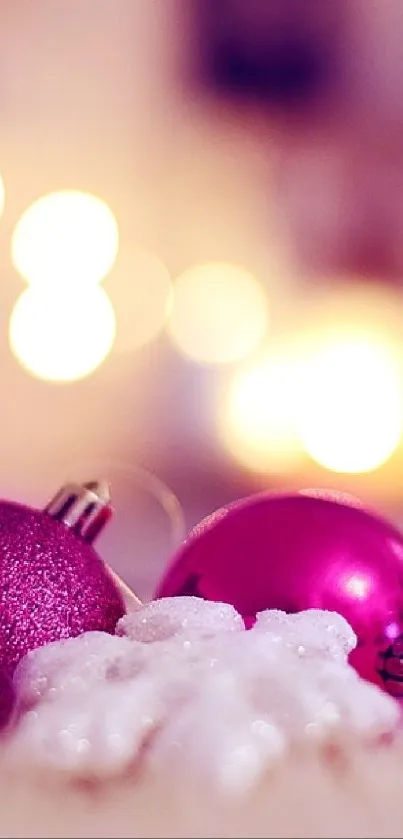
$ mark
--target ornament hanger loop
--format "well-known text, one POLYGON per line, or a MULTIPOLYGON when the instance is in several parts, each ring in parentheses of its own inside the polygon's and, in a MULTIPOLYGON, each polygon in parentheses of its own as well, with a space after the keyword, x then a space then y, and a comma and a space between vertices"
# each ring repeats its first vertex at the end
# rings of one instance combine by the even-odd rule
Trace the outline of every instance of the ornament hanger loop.
MULTIPOLYGON (((171 488, 158 476, 144 467, 137 465, 128 466, 126 462, 116 459, 102 458, 95 458, 88 461, 82 462, 74 468, 73 475, 93 475, 106 474, 108 478, 108 493, 110 485, 114 498, 114 484, 121 479, 132 486, 142 490, 154 499, 167 518, 169 523, 170 550, 176 550, 184 539, 187 531, 184 513, 181 503, 171 488)), ((67 474, 71 474, 70 466, 67 474)), ((86 488, 91 486, 85 483, 86 488)))

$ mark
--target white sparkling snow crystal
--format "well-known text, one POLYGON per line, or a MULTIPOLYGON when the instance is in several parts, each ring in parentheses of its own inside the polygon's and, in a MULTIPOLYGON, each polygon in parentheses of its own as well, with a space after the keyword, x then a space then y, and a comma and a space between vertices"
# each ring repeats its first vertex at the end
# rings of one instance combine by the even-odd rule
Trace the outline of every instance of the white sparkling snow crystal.
POLYGON ((122 618, 119 622, 116 630, 118 635, 124 635, 135 640, 149 643, 167 639, 180 634, 195 633, 203 637, 214 636, 222 632, 229 632, 240 631, 244 629, 243 620, 233 607, 227 604, 203 601, 195 597, 177 597, 154 601, 141 607, 122 618))
POLYGON ((160 599, 139 608, 119 621, 115 637, 97 631, 44 647, 26 655, 14 674, 20 715, 9 747, 13 759, 67 771, 78 777, 110 777, 128 770, 140 758, 156 769, 203 773, 217 788, 238 793, 247 790, 294 742, 311 737, 322 743, 342 732, 372 739, 394 731, 399 721, 399 705, 376 687, 361 680, 346 661, 357 640, 350 627, 340 615, 315 609, 291 615, 275 610, 259 613, 254 629, 245 630, 242 619, 231 606, 188 597, 160 599))

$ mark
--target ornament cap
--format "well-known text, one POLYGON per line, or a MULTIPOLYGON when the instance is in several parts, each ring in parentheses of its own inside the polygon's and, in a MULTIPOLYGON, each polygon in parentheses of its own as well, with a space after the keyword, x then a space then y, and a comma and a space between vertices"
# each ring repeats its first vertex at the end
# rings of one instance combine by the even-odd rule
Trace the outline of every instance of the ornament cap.
POLYGON ((53 518, 61 522, 74 531, 74 533, 86 542, 91 544, 99 534, 111 517, 113 512, 111 501, 109 485, 106 479, 92 481, 82 484, 70 483, 61 488, 45 507, 45 512, 53 518))

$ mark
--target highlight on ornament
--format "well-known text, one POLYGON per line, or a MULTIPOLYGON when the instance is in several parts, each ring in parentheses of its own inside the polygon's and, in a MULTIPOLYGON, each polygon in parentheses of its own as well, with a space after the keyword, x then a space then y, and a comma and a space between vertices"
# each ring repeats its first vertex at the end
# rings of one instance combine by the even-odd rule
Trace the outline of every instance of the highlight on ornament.
POLYGON ((19 363, 29 372, 38 378, 55 382, 69 382, 81 379, 93 373, 104 361, 113 347, 116 329, 115 314, 108 296, 101 287, 74 289, 48 289, 32 287, 25 290, 16 301, 10 317, 9 328, 10 347, 19 363))
POLYGON ((257 278, 243 267, 228 262, 218 262, 198 265, 187 269, 176 279, 173 289, 173 303, 167 327, 170 337, 184 355, 200 363, 219 364, 234 362, 248 356, 261 344, 267 333, 269 325, 269 312, 267 296, 263 287, 257 278))
POLYGON ((77 288, 96 285, 109 273, 115 263, 119 246, 119 235, 117 221, 111 209, 102 199, 92 194, 76 190, 64 190, 42 196, 26 209, 18 220, 12 235, 11 252, 14 267, 26 282, 34 286, 77 288))
POLYGON ((403 587, 402 583, 403 537, 395 527, 350 500, 344 501, 343 496, 311 491, 307 494, 281 495, 265 492, 239 501, 217 511, 196 526, 173 558, 156 590, 156 597, 175 597, 189 595, 230 603, 244 619, 246 626, 252 626, 258 613, 266 609, 277 609, 292 613, 318 608, 336 612, 346 619, 358 638, 358 644, 350 656, 350 661, 362 678, 377 684, 393 695, 403 697, 403 664, 397 653, 403 634, 403 587))

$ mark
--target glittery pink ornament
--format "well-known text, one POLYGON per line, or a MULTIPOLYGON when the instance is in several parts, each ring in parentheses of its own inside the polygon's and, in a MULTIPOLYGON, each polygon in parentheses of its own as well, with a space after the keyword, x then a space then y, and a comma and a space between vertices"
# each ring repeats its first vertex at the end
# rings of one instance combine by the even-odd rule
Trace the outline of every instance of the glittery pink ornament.
POLYGON ((116 624, 125 611, 122 595, 109 570, 92 547, 92 542, 112 513, 106 484, 91 483, 83 486, 71 485, 62 489, 43 511, 7 501, 0 501, 0 665, 11 673, 22 656, 31 650, 50 642, 92 630, 114 632, 116 624))
POLYGON ((0 729, 2 729, 9 723, 15 704, 15 692, 11 679, 3 668, 0 668, 0 729))
POLYGON ((312 608, 336 611, 346 618, 359 639, 350 661, 364 678, 379 684, 394 695, 403 696, 403 537, 393 526, 349 500, 346 504, 336 495, 334 500, 310 492, 291 496, 275 496, 265 493, 241 501, 220 510, 206 519, 193 530, 168 569, 157 591, 157 596, 191 595, 232 604, 242 615, 247 625, 251 625, 257 612, 271 608, 294 612, 312 608))

